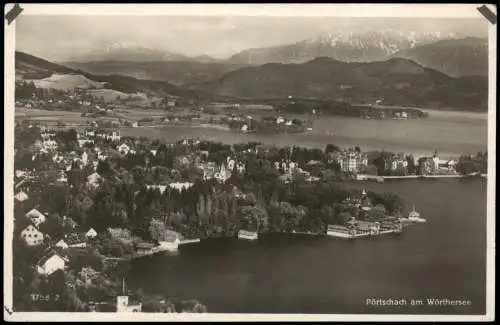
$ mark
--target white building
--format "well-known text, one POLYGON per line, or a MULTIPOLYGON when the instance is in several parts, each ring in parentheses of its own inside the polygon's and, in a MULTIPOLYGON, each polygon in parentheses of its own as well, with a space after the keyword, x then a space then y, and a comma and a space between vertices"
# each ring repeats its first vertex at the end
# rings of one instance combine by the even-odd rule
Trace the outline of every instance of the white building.
POLYGON ((86 151, 82 153, 82 155, 81 160, 84 166, 86 166, 88 163, 88 155, 86 151))
POLYGON ((93 130, 85 130, 84 134, 86 135, 84 136, 93 136, 91 137, 95 136, 95 131, 93 130))
POLYGON ((44 239, 44 237, 43 233, 38 230, 34 225, 29 225, 23 230, 22 231, 20 236, 22 240, 24 240, 27 245, 30 246, 38 246, 42 244, 44 239))
POLYGON ((52 151, 56 150, 58 147, 58 145, 56 141, 54 140, 46 140, 42 142, 42 145, 45 150, 52 151))
POLYGON ((137 312, 141 312, 142 308, 142 303, 132 304, 130 304, 128 296, 117 296, 116 312, 123 313, 137 312))
POLYGON ((239 173, 241 174, 245 172, 246 168, 245 164, 243 163, 238 163, 236 167, 236 168, 238 172, 239 173))
POLYGON ((23 178, 27 176, 27 172, 25 171, 20 170, 16 170, 15 172, 15 176, 18 178, 23 178))
POLYGON ((58 241, 55 245, 55 247, 61 248, 63 249, 67 249, 69 247, 67 243, 66 243, 64 239, 62 239, 58 241))
POLYGON ((46 216, 36 209, 32 209, 26 213, 25 216, 37 227, 44 222, 45 222, 46 218, 46 216))
POLYGON ((234 160, 228 157, 227 160, 227 168, 229 171, 233 171, 236 163, 235 162, 234 160))
POLYGON ((79 146, 79 147, 83 147, 85 144, 89 143, 93 144, 94 142, 93 140, 87 139, 79 139, 78 141, 77 139, 79 146))
POLYGON ((120 132, 114 131, 113 130, 112 134, 107 136, 107 138, 113 141, 119 141, 121 138, 120 134, 118 133, 120 132))
POLYGON ((55 154, 52 158, 53 162, 60 163, 63 161, 64 161, 64 157, 61 155, 59 155, 55 154))
POLYGON ((285 122, 285 119, 283 117, 279 116, 276 120, 276 124, 281 124, 285 122))
POLYGON ((85 236, 88 238, 94 238, 98 235, 95 229, 91 228, 85 233, 85 236))
POLYGON ((125 155, 127 155, 130 150, 130 147, 126 144, 125 143, 121 144, 121 145, 117 147, 117 150, 121 153, 125 155))
POLYGON ((22 202, 27 201, 25 200, 29 199, 28 195, 23 191, 21 191, 14 196, 14 197, 17 201, 22 202))
POLYGON ((146 188, 149 190, 153 190, 158 189, 162 195, 164 193, 167 187, 166 185, 146 185, 146 188))
POLYGON ((68 181, 68 180, 67 176, 65 172, 61 172, 58 177, 57 181, 61 183, 67 183, 68 181))
POLYGON ((182 191, 182 190, 190 188, 192 185, 193 187, 193 183, 187 182, 182 183, 180 182, 176 182, 174 183, 170 183, 169 186, 170 188, 175 189, 178 191, 182 191))
POLYGON ((215 175, 214 175, 217 180, 222 183, 226 182, 231 176, 231 171, 227 169, 226 168, 225 164, 222 164, 220 168, 219 172, 215 173, 215 175))
POLYGON ((52 253, 52 254, 46 256, 41 259, 37 264, 37 270, 39 274, 48 275, 50 275, 58 270, 64 270, 66 266, 67 260, 63 257, 56 253, 52 253))
POLYGON ((88 184, 94 186, 98 186, 100 181, 103 178, 96 172, 87 177, 88 184))

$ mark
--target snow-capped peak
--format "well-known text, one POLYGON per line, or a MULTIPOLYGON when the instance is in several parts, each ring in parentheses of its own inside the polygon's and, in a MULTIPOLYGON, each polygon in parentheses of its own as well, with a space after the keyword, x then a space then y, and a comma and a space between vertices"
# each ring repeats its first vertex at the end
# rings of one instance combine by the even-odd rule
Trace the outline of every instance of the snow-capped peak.
POLYGON ((130 42, 115 42, 115 43, 108 45, 105 52, 109 52, 114 50, 127 49, 142 50, 157 51, 159 50, 140 45, 136 43, 130 42))

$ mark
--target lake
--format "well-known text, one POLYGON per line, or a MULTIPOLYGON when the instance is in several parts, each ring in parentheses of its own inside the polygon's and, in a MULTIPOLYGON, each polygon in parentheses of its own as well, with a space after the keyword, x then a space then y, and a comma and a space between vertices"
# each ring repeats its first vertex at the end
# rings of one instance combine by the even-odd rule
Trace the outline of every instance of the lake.
POLYGON ((445 179, 431 180, 388 181, 384 183, 350 183, 344 185, 374 191, 385 191, 400 195, 405 200, 407 213, 414 204, 417 210, 428 219, 427 224, 409 226, 402 235, 350 241, 332 238, 265 237, 255 242, 247 242, 229 239, 209 241, 182 247, 176 256, 159 255, 134 261, 126 282, 133 289, 141 288, 147 293, 165 294, 170 298, 197 299, 208 307, 209 312, 220 313, 365 313, 440 314, 485 314, 486 287, 486 179, 445 179), (441 298, 471 300, 472 306, 456 307, 409 306, 403 307, 368 307, 365 302, 369 298, 399 298, 412 299, 441 298))
MULTIPOLYGON (((362 150, 379 150, 384 149, 397 152, 412 153, 417 157, 432 154, 436 149, 444 157, 456 156, 465 153, 475 154, 479 151, 485 151, 487 147, 487 114, 427 110, 430 115, 428 119, 394 120, 369 120, 338 116, 308 117, 313 121, 312 130, 306 134, 247 134, 211 128, 195 127, 168 126, 152 128, 122 128, 122 135, 143 136, 174 141, 187 137, 198 137, 202 139, 227 143, 233 143, 255 141, 270 145, 283 146, 297 145, 298 146, 323 148, 329 143, 342 147, 360 146, 362 150)), ((306 118, 300 115, 284 115, 289 117, 306 118)))

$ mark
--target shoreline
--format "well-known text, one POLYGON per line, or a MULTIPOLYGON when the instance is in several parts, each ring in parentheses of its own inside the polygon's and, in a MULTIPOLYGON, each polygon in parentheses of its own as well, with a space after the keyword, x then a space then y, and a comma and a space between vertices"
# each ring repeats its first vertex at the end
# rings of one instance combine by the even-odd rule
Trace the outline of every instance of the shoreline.
POLYGON ((381 183, 385 182, 387 180, 411 180, 434 179, 446 179, 469 178, 482 178, 487 179, 488 175, 485 173, 479 173, 481 174, 463 175, 458 174, 440 175, 416 175, 394 176, 383 176, 371 175, 359 174, 356 178, 349 180, 345 181, 375 181, 381 183))
MULTIPOLYGON (((292 145, 302 147, 323 149, 329 141, 322 141, 316 142, 314 138, 322 135, 309 132, 297 133, 254 133, 250 132, 246 133, 224 128, 216 125, 203 127, 199 125, 157 125, 145 127, 125 127, 121 128, 125 136, 137 136, 136 132, 143 130, 150 130, 156 134, 143 134, 142 136, 153 138, 183 139, 190 136, 181 132, 171 137, 172 134, 161 135, 161 131, 186 130, 198 130, 202 129, 208 131, 222 132, 230 136, 226 139, 221 140, 219 135, 215 134, 202 132, 191 135, 193 137, 198 137, 202 140, 213 141, 220 141, 233 144, 254 141, 260 142, 266 146, 271 146, 280 147, 292 145), (287 143, 288 136, 294 136, 299 143, 287 143), (268 140, 269 135, 274 137, 268 140)), ((426 150, 422 148, 411 148, 406 151, 398 145, 392 146, 379 147, 375 145, 366 145, 360 145, 366 151, 379 151, 386 150, 394 152, 404 152, 407 154, 411 154, 415 157, 421 157, 432 154, 433 149, 426 150)), ((448 150, 440 151, 440 157, 444 159, 454 159, 459 157, 464 154, 468 154, 470 152, 457 152, 448 150)), ((332 136, 332 140, 328 143, 336 143, 340 146, 346 148, 351 147, 356 145, 354 141, 342 141, 342 139, 336 139, 332 136)), ((473 149, 470 153, 472 155, 473 149)))

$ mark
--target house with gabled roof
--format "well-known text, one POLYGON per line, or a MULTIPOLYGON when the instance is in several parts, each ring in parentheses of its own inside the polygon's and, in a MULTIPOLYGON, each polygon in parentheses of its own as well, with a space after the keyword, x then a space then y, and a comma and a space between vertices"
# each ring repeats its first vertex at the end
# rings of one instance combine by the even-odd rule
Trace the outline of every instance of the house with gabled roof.
POLYGON ((37 227, 46 220, 46 216, 35 208, 33 208, 24 215, 37 227))
POLYGON ((42 244, 44 239, 44 234, 40 231, 32 224, 31 224, 22 230, 20 236, 23 241, 29 246, 38 246, 42 244))
POLYGON ((122 143, 121 145, 116 148, 119 152, 125 155, 129 154, 128 153, 131 149, 126 143, 122 143))
POLYGON ((53 246, 63 249, 67 249, 69 247, 65 240, 63 239, 65 238, 61 239, 53 246))
POLYGON ((14 196, 14 197, 17 201, 22 202, 23 202, 29 199, 29 196, 23 191, 21 191, 14 196))
POLYGON ((85 233, 85 237, 90 238, 94 238, 98 235, 97 231, 93 228, 91 228, 86 232, 85 233))
POLYGON ((69 260, 56 252, 52 251, 47 255, 43 257, 38 261, 37 266, 37 270, 39 274, 48 275, 52 274, 58 270, 64 270, 69 260))

